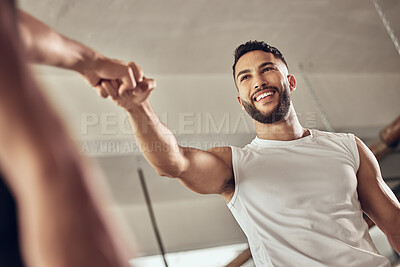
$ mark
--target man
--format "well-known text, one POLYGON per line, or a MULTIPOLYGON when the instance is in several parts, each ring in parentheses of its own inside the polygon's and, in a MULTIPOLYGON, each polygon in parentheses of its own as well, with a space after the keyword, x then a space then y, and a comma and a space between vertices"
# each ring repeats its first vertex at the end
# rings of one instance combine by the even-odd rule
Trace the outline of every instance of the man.
POLYGON ((0 179, 0 266, 18 266, 57 267, 65 266, 84 267, 91 266, 102 267, 129 266, 128 261, 132 256, 128 246, 116 229, 115 221, 107 216, 103 208, 104 195, 94 183, 96 173, 81 156, 58 117, 40 91, 26 65, 26 58, 34 62, 56 66, 77 71, 95 87, 103 97, 112 96, 134 88, 141 83, 145 84, 142 71, 133 63, 128 64, 105 57, 83 45, 57 33, 47 26, 26 13, 16 10, 13 1, 0 0, 0 92, 0 168, 3 175, 0 179), (101 85, 103 81, 118 82, 119 86, 115 92, 111 92, 101 85), (18 26, 21 32, 19 36, 18 26))
POLYGON ((368 228, 363 219, 363 209, 386 234, 394 249, 400 253, 400 204, 382 179, 376 159, 365 145, 351 134, 338 134, 306 129, 301 126, 289 96, 296 88, 296 78, 289 74, 286 62, 279 50, 263 42, 252 41, 237 47, 233 69, 234 78, 238 93, 237 100, 253 119, 257 136, 246 148, 228 147, 212 148, 206 151, 179 146, 171 131, 158 120, 149 103, 148 97, 154 87, 139 91, 135 90, 135 95, 124 94, 114 100, 129 113, 134 134, 143 154, 159 175, 178 178, 189 189, 202 194, 220 194, 228 204, 229 208, 246 235, 256 266, 390 266, 389 261, 377 253, 368 233, 368 228))

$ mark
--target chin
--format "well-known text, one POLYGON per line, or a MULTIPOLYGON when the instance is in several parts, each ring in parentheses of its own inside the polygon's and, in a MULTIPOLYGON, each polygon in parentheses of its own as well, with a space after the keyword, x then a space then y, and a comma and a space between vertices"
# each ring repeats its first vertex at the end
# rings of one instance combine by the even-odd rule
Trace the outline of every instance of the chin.
POLYGON ((259 113, 261 113, 265 115, 271 114, 273 112, 278 108, 278 103, 270 103, 272 102, 263 104, 259 107, 256 108, 261 112, 259 113))

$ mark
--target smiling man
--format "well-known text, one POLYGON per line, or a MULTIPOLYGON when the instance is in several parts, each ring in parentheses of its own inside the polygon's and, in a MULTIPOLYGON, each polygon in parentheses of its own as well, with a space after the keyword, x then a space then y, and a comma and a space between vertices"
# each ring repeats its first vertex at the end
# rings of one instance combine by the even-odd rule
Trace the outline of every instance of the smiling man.
MULTIPOLYGON (((253 119, 262 124, 270 124, 282 120, 288 112, 290 107, 290 91, 284 82, 279 85, 284 89, 279 91, 279 88, 275 85, 264 83, 255 85, 254 90, 250 90, 252 94, 249 100, 244 100, 247 98, 240 95, 238 95, 239 102, 253 119), (260 105, 268 106, 272 109, 266 113, 259 110, 255 105, 257 102, 260 105), (280 102, 273 101, 278 98, 280 102), (275 103, 275 108, 270 106, 275 103)), ((273 55, 260 50, 256 50, 240 60, 238 68, 245 67, 236 74, 235 70, 237 63, 237 61, 233 67, 234 76, 237 86, 248 87, 253 85, 254 81, 253 77, 257 72, 263 74, 271 71, 276 74, 285 74, 295 86, 295 77, 291 75, 287 75, 287 68, 285 60, 281 56, 281 60, 277 62, 273 55), (253 64, 261 61, 262 63, 258 66, 253 64), (253 67, 247 69, 246 65, 246 64, 253 67), (280 70, 277 73, 276 70, 280 70)), ((275 83, 277 78, 282 80, 282 77, 275 75, 270 77, 275 79, 275 83)))
MULTIPOLYGON (((131 115, 131 124, 137 141, 145 157, 160 175, 179 178, 184 185, 196 192, 204 194, 220 194, 226 201, 230 210, 247 236, 256 266, 375 266, 390 266, 388 259, 379 255, 370 238, 367 225, 363 219, 363 209, 386 234, 393 247, 400 253, 400 204, 382 179, 376 159, 368 148, 352 134, 330 133, 301 127, 289 95, 296 89, 296 78, 288 73, 287 63, 279 50, 263 42, 251 41, 236 48, 233 72, 240 106, 253 118, 257 134, 254 140, 244 148, 230 147, 217 147, 204 151, 193 148, 179 146, 174 136, 168 128, 160 122, 149 104, 148 97, 154 88, 151 83, 130 94, 125 94, 113 99, 131 115)), ((109 87, 117 87, 118 84, 105 84, 109 87)))

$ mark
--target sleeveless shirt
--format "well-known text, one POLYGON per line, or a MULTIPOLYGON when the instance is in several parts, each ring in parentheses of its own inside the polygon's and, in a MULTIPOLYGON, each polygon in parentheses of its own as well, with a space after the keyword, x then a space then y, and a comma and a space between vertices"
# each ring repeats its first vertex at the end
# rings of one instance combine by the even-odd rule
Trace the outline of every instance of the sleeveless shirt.
POLYGON ((359 165, 359 157, 354 135, 350 134, 330 133, 310 129, 310 135, 293 141, 264 140, 257 137, 249 144, 243 148, 232 147, 232 161, 235 180, 235 191, 228 207, 246 235, 256 266, 280 267, 299 266, 311 267, 324 266, 363 267, 367 266, 382 267, 390 266, 389 260, 378 253, 370 237, 357 194, 357 179, 356 175, 359 165))

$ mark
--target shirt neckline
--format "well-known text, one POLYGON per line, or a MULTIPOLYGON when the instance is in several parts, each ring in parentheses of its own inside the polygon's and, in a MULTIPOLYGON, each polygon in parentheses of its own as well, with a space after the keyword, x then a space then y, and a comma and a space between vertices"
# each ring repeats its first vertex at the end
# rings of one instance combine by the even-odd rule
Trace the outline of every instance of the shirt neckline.
POLYGON ((313 130, 311 129, 306 129, 308 130, 310 134, 308 136, 302 137, 298 139, 287 141, 276 140, 260 139, 257 135, 255 138, 252 142, 253 143, 260 146, 291 146, 300 144, 308 140, 311 140, 314 136, 313 130))

